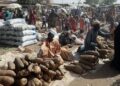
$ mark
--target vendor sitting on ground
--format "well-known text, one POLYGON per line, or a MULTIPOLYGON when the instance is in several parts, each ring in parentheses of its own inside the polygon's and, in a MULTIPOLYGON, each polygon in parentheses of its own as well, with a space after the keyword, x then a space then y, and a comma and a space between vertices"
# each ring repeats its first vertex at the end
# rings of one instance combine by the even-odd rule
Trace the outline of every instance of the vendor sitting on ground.
POLYGON ((48 37, 45 41, 44 43, 43 41, 43 43, 40 50, 38 54, 38 57, 41 58, 41 57, 44 58, 53 58, 57 56, 57 58, 58 56, 60 60, 61 58, 61 61, 63 57, 63 59, 69 61, 67 60, 71 60, 71 58, 73 58, 72 54, 71 53, 67 48, 61 47, 60 43, 59 43, 58 39, 54 38, 54 35, 50 32, 49 34, 48 32, 48 37))
POLYGON ((98 35, 108 38, 110 35, 110 33, 105 33, 100 30, 100 22, 96 20, 93 24, 92 27, 93 25, 93 29, 92 29, 88 32, 86 37, 85 40, 84 46, 83 46, 78 49, 78 53, 81 53, 85 51, 91 50, 95 50, 97 46, 97 40, 96 40, 98 35))
POLYGON ((45 43, 44 41, 41 47, 42 53, 42 57, 50 58, 55 56, 56 54, 60 54, 60 45, 58 41, 56 40, 54 40, 54 35, 52 33, 48 33, 48 37, 45 41, 45 43))
POLYGON ((65 31, 61 33, 59 37, 59 41, 62 47, 63 46, 68 45, 68 44, 72 44, 74 41, 74 39, 70 37, 71 35, 71 33, 66 31, 65 31))

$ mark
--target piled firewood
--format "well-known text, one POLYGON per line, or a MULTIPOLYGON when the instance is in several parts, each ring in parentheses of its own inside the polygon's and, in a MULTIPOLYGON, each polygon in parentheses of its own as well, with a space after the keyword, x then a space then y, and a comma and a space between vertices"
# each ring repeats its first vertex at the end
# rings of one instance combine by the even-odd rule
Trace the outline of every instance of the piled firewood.
POLYGON ((99 53, 96 51, 88 51, 84 52, 81 56, 80 54, 80 58, 79 62, 70 63, 70 64, 65 66, 66 69, 73 72, 78 74, 82 74, 94 69, 95 69, 96 66, 98 62, 99 53))
POLYGON ((8 69, 6 70, 0 70, 0 82, 1 86, 48 86, 51 81, 54 80, 58 80, 62 79, 64 75, 59 67, 62 63, 61 59, 59 57, 55 57, 51 59, 46 59, 40 58, 32 59, 28 56, 25 56, 25 58, 16 58, 14 62, 8 62, 8 69))

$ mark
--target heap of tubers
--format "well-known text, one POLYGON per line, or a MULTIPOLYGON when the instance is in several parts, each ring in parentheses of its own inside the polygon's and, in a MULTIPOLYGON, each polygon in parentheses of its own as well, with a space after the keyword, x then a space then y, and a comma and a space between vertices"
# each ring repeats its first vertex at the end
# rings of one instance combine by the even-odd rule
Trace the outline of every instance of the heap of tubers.
POLYGON ((99 53, 96 51, 88 51, 84 52, 81 56, 80 54, 80 58, 79 62, 75 62, 68 64, 70 65, 68 65, 63 66, 68 70, 78 74, 83 74, 91 70, 95 69, 96 65, 97 65, 99 60, 98 61, 99 53))
POLYGON ((109 40, 110 41, 106 41, 103 37, 98 36, 97 39, 98 49, 97 49, 100 54, 100 58, 104 59, 109 58, 109 59, 113 58, 114 52, 114 42, 109 40))
POLYGON ((8 62, 8 69, 6 70, 0 70, 0 82, 1 86, 49 86, 49 84, 52 80, 61 79, 62 79, 64 75, 62 71, 61 71, 59 67, 62 63, 61 59, 56 57, 51 59, 47 59, 39 58, 31 59, 27 56, 23 57, 25 58, 16 58, 14 62, 8 62))

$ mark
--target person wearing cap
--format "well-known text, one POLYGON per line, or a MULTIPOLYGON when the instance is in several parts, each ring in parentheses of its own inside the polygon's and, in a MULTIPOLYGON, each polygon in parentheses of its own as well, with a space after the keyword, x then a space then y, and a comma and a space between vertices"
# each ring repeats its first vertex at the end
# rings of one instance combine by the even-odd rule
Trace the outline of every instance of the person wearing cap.
POLYGON ((101 31, 100 28, 100 22, 99 21, 95 21, 92 26, 94 28, 88 32, 85 40, 85 50, 95 50, 95 47, 97 47, 97 41, 96 40, 98 35, 108 38, 110 35, 110 33, 106 33, 101 31))
POLYGON ((94 21, 94 23, 92 25, 93 28, 88 32, 86 37, 85 40, 84 45, 80 48, 78 49, 78 53, 79 53, 90 50, 95 50, 97 46, 97 40, 96 40, 98 35, 108 38, 110 35, 110 33, 106 33, 101 31, 100 28, 100 22, 98 21, 94 21))

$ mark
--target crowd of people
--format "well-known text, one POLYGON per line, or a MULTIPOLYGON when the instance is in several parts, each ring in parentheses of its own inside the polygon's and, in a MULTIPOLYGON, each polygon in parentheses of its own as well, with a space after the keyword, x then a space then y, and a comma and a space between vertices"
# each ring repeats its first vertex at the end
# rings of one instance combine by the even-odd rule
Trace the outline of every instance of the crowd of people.
MULTIPOLYGON (((60 47, 68 44, 72 44, 76 43, 77 44, 76 40, 80 40, 78 44, 83 45, 76 51, 79 53, 90 50, 96 50, 97 46, 96 40, 98 35, 99 35, 106 38, 107 39, 111 37, 112 35, 112 37, 115 42, 115 53, 114 58, 112 62, 112 67, 113 67, 120 70, 120 61, 119 54, 120 50, 119 45, 120 47, 119 38, 119 34, 120 24, 118 27, 116 26, 119 24, 115 23, 115 22, 113 17, 107 14, 108 15, 105 19, 105 15, 101 16, 105 22, 103 25, 107 25, 107 24, 111 27, 107 27, 109 28, 109 31, 107 31, 103 29, 101 31, 101 26, 100 19, 98 19, 98 15, 94 14, 91 16, 86 13, 88 12, 82 12, 80 13, 82 14, 78 15, 67 14, 63 12, 58 14, 54 9, 49 10, 45 12, 41 13, 41 18, 38 18, 37 15, 37 11, 34 9, 32 9, 24 11, 21 9, 16 9, 12 10, 8 9, 1 9, 0 12, 0 18, 6 20, 12 19, 15 18, 25 18, 28 23, 31 24, 35 25, 37 20, 41 20, 42 21, 42 25, 40 29, 54 29, 57 34, 60 33, 61 33, 58 38, 57 41, 54 38, 56 34, 51 32, 48 33, 48 37, 45 42, 42 46, 47 48, 43 48, 45 49, 48 49, 49 55, 43 54, 45 57, 50 55, 54 56, 55 55, 60 54, 61 50, 60 47), (116 27, 117 27, 117 29, 115 29, 116 27)), ((45 53, 47 52, 42 52, 45 53)), ((98 12, 97 14, 99 14, 98 12)))

